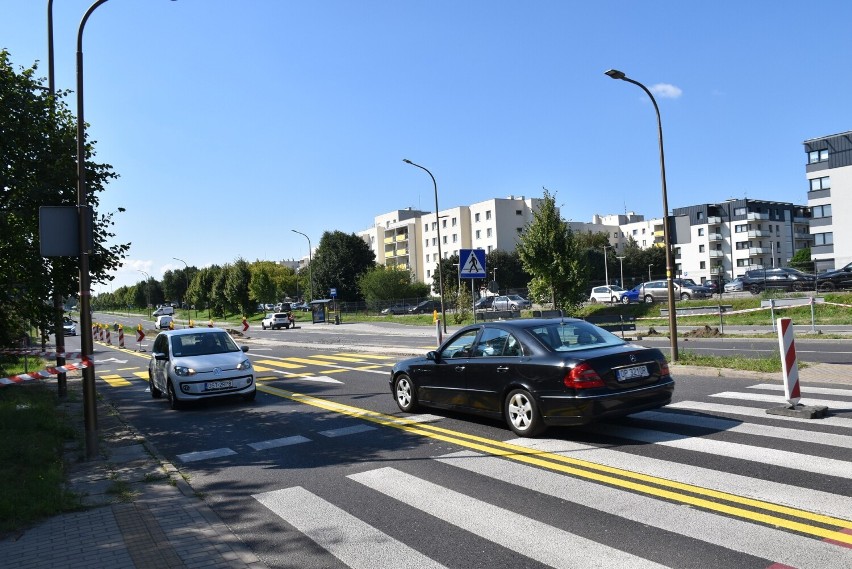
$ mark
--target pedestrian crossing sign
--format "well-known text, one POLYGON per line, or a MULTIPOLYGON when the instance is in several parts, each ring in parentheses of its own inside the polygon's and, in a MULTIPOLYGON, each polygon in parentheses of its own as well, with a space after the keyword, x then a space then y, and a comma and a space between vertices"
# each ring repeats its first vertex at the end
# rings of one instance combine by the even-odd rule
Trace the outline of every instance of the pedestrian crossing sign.
POLYGON ((459 278, 465 278, 469 279, 480 278, 486 278, 486 272, 485 251, 481 249, 462 249, 460 252, 459 278))

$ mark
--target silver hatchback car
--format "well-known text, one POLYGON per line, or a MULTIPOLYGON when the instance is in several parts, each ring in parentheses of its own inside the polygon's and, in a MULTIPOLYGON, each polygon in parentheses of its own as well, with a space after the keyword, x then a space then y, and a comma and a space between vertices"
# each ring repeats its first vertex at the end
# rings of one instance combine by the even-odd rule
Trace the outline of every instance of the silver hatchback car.
POLYGON ((156 400, 166 394, 172 409, 178 409, 186 402, 225 396, 237 395, 248 401, 254 400, 256 395, 256 382, 253 368, 245 353, 249 348, 238 346, 225 330, 218 328, 187 328, 179 330, 171 330, 160 333, 154 341, 148 370, 151 396, 156 400))

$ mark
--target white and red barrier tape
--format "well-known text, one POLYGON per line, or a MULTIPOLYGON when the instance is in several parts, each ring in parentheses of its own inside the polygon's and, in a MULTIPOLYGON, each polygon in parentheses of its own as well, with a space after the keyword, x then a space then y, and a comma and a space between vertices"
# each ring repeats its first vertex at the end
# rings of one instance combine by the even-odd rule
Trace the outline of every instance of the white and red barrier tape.
POLYGON ((0 387, 7 385, 13 385, 22 383, 26 381, 45 379, 49 378, 54 375, 61 373, 78 370, 89 367, 90 362, 84 358, 78 363, 71 363, 63 366, 49 367, 40 371, 17 375, 6 378, 0 378, 0 387))

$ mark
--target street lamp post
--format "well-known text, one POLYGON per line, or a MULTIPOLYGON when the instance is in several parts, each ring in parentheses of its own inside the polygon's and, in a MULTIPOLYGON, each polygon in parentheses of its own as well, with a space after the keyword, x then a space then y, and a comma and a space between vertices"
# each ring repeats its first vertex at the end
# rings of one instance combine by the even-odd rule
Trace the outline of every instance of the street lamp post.
POLYGON ((677 324, 675 310, 673 274, 673 263, 671 245, 669 233, 669 219, 664 155, 663 136, 660 111, 653 94, 641 83, 627 77, 625 73, 611 68, 604 73, 613 79, 626 81, 640 87, 650 98, 655 110, 657 119, 662 191, 663 211, 663 230, 666 264, 666 272, 668 304, 669 330, 671 349, 671 360, 675 363, 678 359, 677 332, 677 324))
POLYGON ((438 255, 439 258, 438 263, 439 290, 444 333, 447 333, 447 328, 445 308, 443 288, 442 262, 443 258, 441 247, 441 240, 440 225, 438 199, 438 194, 436 180, 430 171, 426 168, 407 159, 403 159, 403 162, 421 169, 425 171, 433 181, 435 204, 436 225, 437 231, 438 255))
POLYGON ((619 256, 615 257, 620 261, 620 286, 625 289, 625 286, 623 274, 623 261, 625 258, 625 256, 619 256))
POLYGON ((651 269, 653 265, 654 264, 649 264, 648 267, 648 280, 650 281, 652 280, 652 276, 651 269))
POLYGON ((310 293, 310 301, 313 301, 313 290, 312 269, 311 264, 312 266, 311 242, 309 237, 304 233, 291 228, 291 231, 301 235, 307 239, 309 248, 309 271, 310 293))
POLYGON ((603 246, 603 257, 605 272, 605 282, 606 286, 609 286, 608 273, 607 255, 607 251, 609 247, 610 246, 607 245, 603 246))
POLYGON ((186 288, 182 300, 181 304, 187 304, 187 309, 186 307, 188 318, 187 326, 189 326, 189 320, 191 317, 191 312, 189 311, 189 307, 186 301, 186 297, 189 287, 189 283, 188 266, 186 262, 182 259, 173 257, 173 259, 182 262, 185 266, 185 272, 186 288))
POLYGON ((145 288, 146 294, 146 301, 147 307, 145 308, 150 308, 151 304, 150 299, 150 291, 149 286, 151 277, 147 272, 140 270, 136 270, 146 276, 145 288))

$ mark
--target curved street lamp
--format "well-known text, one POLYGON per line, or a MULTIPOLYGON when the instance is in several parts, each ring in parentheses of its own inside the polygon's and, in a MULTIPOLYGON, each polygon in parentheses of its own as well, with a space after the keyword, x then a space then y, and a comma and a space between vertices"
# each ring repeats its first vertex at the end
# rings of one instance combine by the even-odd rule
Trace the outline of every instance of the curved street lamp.
POLYGON ((186 287, 185 292, 182 299, 182 304, 187 304, 187 308, 186 308, 188 316, 188 321, 191 317, 191 313, 189 309, 189 305, 186 302, 186 298, 189 287, 188 264, 183 260, 179 258, 173 257, 173 259, 182 262, 185 266, 185 273, 186 287))
POLYGON ((665 251, 669 325, 669 330, 671 349, 671 360, 675 363, 678 359, 677 332, 673 279, 673 264, 671 246, 669 235, 669 221, 663 140, 663 136, 660 111, 654 96, 643 84, 627 77, 625 73, 611 68, 604 73, 613 79, 626 81, 640 87, 650 98, 655 110, 657 118, 662 190, 663 212, 663 235, 665 251))
POLYGON ((313 294, 313 290, 312 269, 311 265, 312 265, 311 243, 310 239, 306 234, 301 232, 294 229, 291 229, 292 232, 299 234, 303 236, 307 239, 308 243, 309 251, 309 271, 310 293, 310 301, 314 301, 313 294))
POLYGON ((441 242, 440 223, 438 201, 438 194, 436 180, 430 171, 426 168, 407 159, 403 159, 403 162, 421 169, 428 173, 433 182, 435 202, 435 209, 438 247, 438 255, 439 259, 438 264, 439 290, 444 333, 447 333, 447 328, 445 308, 443 286, 442 264, 443 258, 441 247, 441 242))

